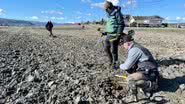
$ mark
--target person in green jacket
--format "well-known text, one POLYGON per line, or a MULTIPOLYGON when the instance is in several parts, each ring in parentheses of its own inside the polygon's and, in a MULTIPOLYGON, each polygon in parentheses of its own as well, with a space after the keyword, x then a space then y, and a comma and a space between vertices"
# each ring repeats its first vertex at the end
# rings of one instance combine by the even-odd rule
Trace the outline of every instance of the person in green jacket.
POLYGON ((119 40, 122 33, 123 35, 123 31, 125 26, 123 16, 121 12, 121 7, 117 6, 114 6, 111 2, 107 1, 106 1, 104 5, 104 8, 106 12, 108 15, 107 24, 106 22, 105 32, 102 34, 108 36, 106 37, 104 49, 108 57, 110 62, 109 65, 112 66, 113 69, 117 69, 119 68, 118 61, 118 48, 119 40), (112 52, 111 50, 112 47, 112 52))

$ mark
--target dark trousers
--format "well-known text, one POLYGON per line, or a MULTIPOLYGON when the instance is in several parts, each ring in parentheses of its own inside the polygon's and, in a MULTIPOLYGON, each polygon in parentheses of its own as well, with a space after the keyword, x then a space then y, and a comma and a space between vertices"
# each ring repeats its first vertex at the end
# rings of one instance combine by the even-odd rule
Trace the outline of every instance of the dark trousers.
POLYGON ((110 41, 110 40, 117 38, 115 37, 108 35, 107 36, 105 42, 105 44, 104 49, 109 59, 110 63, 111 64, 115 64, 118 60, 118 46, 120 38, 118 36, 117 39, 116 40, 110 41))
POLYGON ((48 32, 50 32, 50 36, 54 36, 53 35, 52 29, 48 32))

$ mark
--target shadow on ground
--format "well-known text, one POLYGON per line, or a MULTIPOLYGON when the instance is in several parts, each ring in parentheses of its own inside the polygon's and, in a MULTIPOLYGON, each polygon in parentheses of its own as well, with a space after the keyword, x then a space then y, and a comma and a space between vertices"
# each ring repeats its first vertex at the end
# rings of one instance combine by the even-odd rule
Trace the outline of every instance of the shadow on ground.
MULTIPOLYGON (((177 77, 173 79, 171 79, 161 78, 159 82, 159 88, 157 92, 163 91, 166 92, 171 92, 175 93, 179 88, 179 87, 181 84, 185 84, 185 76, 181 76, 183 77, 177 77)), ((166 99, 165 96, 153 96, 155 97, 151 100, 148 99, 144 104, 152 103, 159 104, 167 104, 169 101, 169 99, 166 99), (157 99, 159 100, 156 100, 157 99)))
POLYGON ((185 64, 185 60, 181 59, 171 58, 167 59, 165 59, 157 60, 157 61, 160 66, 167 66, 174 65, 185 64))
POLYGON ((159 82, 159 91, 176 92, 179 87, 179 85, 184 84, 185 84, 185 76, 181 76, 183 77, 177 77, 173 79, 161 78, 159 82))
MULTIPOLYGON (((180 85, 183 84, 185 84, 185 74, 184 76, 180 76, 175 78, 171 78, 171 79, 161 77, 159 81, 159 88, 157 92, 163 91, 164 92, 170 92, 174 93, 178 90, 180 85)), ((176 65, 185 64, 185 60, 181 59, 173 58, 167 58, 169 59, 165 59, 157 60, 157 61, 160 66, 165 66, 167 67, 171 65, 176 65)), ((143 104, 153 103, 158 104, 166 104, 170 101, 166 99, 165 100, 165 96, 156 96, 151 100, 149 100, 143 104), (155 98, 159 98, 161 99, 160 101, 156 100, 155 99, 155 98)))

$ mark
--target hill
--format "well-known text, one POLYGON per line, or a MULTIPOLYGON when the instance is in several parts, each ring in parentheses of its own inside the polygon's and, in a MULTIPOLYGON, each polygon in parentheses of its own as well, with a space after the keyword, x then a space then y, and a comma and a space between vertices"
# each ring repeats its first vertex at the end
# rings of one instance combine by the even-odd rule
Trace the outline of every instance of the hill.
POLYGON ((30 26, 34 25, 34 24, 28 21, 20 20, 8 19, 0 18, 0 26, 30 26))
MULTIPOLYGON (((0 18, 0 26, 45 26, 46 22, 32 21, 20 20, 10 19, 0 18)), ((52 23, 55 25, 61 25, 63 24, 57 23, 52 23)))

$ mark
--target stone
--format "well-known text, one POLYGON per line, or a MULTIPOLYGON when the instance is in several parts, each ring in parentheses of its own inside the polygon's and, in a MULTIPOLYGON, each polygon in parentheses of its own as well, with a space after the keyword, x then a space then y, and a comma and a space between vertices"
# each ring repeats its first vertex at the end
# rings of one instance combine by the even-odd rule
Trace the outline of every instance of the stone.
POLYGON ((75 100, 75 104, 78 104, 80 102, 81 98, 79 95, 75 100))
POLYGON ((31 82, 34 80, 34 76, 30 75, 28 76, 26 81, 31 82))
POLYGON ((26 96, 26 98, 29 98, 33 96, 33 93, 28 93, 26 96))
POLYGON ((154 100, 158 102, 162 101, 163 99, 163 97, 157 96, 153 98, 155 99, 154 100))
POLYGON ((49 88, 50 87, 54 84, 54 81, 50 81, 48 84, 49 88))
POLYGON ((34 71, 35 73, 36 78, 39 78, 40 80, 40 75, 38 71, 36 70, 34 71))
POLYGON ((185 90, 185 84, 182 84, 178 87, 183 91, 185 90))
POLYGON ((5 68, 6 66, 6 64, 5 63, 1 63, 0 61, 0 68, 5 68))
POLYGON ((80 80, 75 80, 74 82, 75 84, 79 84, 80 82, 80 80))

